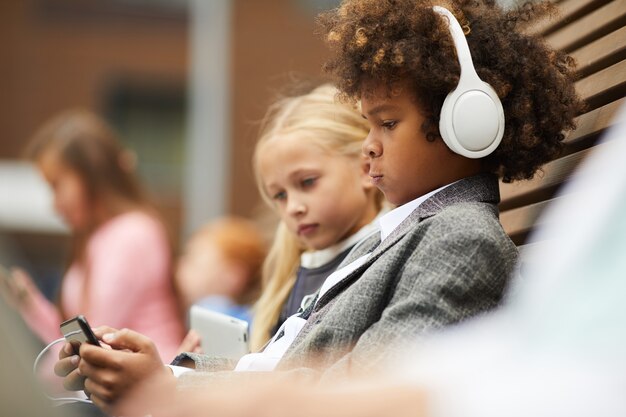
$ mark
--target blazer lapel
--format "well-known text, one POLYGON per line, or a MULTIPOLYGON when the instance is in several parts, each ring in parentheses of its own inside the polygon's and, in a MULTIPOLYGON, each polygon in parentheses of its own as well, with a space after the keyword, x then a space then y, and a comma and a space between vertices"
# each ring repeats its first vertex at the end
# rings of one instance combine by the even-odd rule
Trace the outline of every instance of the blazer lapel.
POLYGON ((389 249, 395 245, 409 231, 426 218, 432 217, 448 206, 465 202, 482 202, 492 204, 497 215, 497 204, 500 202, 498 180, 494 174, 480 174, 457 181, 426 200, 417 208, 381 243, 379 235, 366 240, 357 252, 348 256, 348 262, 344 261, 343 265, 347 265, 358 257, 371 251, 371 254, 365 263, 353 271, 325 293, 315 304, 313 311, 317 311, 340 293, 355 280, 359 278, 366 269, 389 249))
POLYGON ((492 204, 497 210, 497 205, 500 201, 499 187, 497 175, 485 173, 474 176, 465 178, 454 183, 432 196, 421 204, 418 209, 420 221, 436 214, 446 207, 455 204, 470 202, 480 202, 492 204))
MULTIPOLYGON (((372 239, 367 246, 373 249, 366 262, 344 278, 327 291, 315 304, 314 311, 318 310, 331 300, 355 280, 362 275, 362 273, 386 251, 396 243, 419 221, 418 214, 418 209, 416 209, 381 243, 379 234, 376 239, 372 239)), ((358 251, 363 255, 368 252, 362 251, 358 251)), ((346 266, 348 263, 344 263, 346 266)))

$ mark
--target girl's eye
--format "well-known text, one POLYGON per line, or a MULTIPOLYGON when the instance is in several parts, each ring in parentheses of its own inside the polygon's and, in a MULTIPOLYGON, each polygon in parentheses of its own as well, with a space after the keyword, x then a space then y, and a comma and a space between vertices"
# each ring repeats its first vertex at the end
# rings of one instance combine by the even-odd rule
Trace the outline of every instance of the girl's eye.
POLYGON ((306 178, 301 181, 302 188, 303 187, 309 187, 315 184, 316 178, 314 177, 309 177, 311 178, 306 178))
POLYGON ((396 126, 398 122, 395 120, 386 120, 382 122, 381 126, 384 128, 389 130, 393 130, 396 126))
POLYGON ((286 199, 287 195, 288 194, 284 191, 280 191, 272 196, 273 201, 274 200, 281 201, 286 199))

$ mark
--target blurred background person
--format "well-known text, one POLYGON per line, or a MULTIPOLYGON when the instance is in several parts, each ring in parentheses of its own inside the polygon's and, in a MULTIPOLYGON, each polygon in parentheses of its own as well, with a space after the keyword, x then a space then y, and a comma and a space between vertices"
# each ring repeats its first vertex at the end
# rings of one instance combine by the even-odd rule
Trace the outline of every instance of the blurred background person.
POLYGON ((250 322, 252 318, 251 307, 260 294, 260 273, 266 250, 266 242, 259 228, 249 220, 233 216, 218 219, 207 224, 198 230, 188 241, 178 263, 176 274, 176 285, 185 314, 193 304, 250 322))
MULTIPOLYGON (((175 279, 177 292, 180 297, 183 314, 188 318, 190 308, 195 305, 248 322, 250 333, 252 318, 252 307, 260 295, 261 287, 261 269, 267 250, 266 240, 260 228, 249 220, 234 216, 229 216, 212 221, 200 228, 188 241, 178 261, 175 279)), ((200 335, 195 330, 190 330, 179 347, 179 352, 202 352, 200 335)))
POLYGON ((62 336, 58 327, 62 321, 80 314, 86 315, 92 326, 114 322, 116 326, 139 329, 153 337, 164 360, 170 360, 176 352, 183 335, 183 327, 171 277, 171 249, 166 230, 135 177, 133 156, 122 147, 111 129, 97 117, 85 110, 66 111, 47 123, 34 135, 28 152, 52 190, 55 209, 71 230, 72 248, 67 270, 63 279, 57 302, 53 303, 42 294, 25 271, 18 269, 13 270, 9 298, 32 330, 46 344, 62 336))

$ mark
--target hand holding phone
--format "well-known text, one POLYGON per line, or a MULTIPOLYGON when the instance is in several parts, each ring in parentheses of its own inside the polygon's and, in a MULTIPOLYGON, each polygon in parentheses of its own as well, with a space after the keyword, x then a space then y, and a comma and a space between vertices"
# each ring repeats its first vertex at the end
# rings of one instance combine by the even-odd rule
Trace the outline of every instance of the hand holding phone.
POLYGON ((97 346, 101 346, 86 319, 83 315, 79 315, 62 323, 60 326, 61 331, 67 341, 73 346, 75 354, 79 354, 79 348, 82 343, 88 343, 97 346))

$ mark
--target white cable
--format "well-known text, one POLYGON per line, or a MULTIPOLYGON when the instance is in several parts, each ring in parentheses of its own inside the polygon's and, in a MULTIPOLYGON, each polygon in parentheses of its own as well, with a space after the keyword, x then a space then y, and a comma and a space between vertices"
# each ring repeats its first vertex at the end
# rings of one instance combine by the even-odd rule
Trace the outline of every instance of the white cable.
MULTIPOLYGON (((59 343, 66 341, 65 337, 56 340, 47 345, 38 355, 35 360, 33 366, 33 372, 36 378, 37 376, 37 369, 39 362, 45 353, 53 346, 59 343)), ((91 400, 72 397, 61 397, 57 398, 49 396, 45 391, 44 395, 49 399, 53 401, 81 402, 84 403, 93 404, 91 400)), ((70 336, 76 334, 81 333, 81 330, 77 330, 69 333, 65 336, 70 336)))

